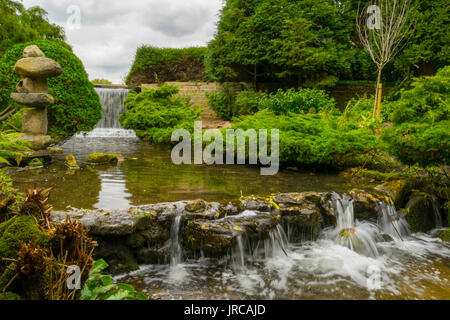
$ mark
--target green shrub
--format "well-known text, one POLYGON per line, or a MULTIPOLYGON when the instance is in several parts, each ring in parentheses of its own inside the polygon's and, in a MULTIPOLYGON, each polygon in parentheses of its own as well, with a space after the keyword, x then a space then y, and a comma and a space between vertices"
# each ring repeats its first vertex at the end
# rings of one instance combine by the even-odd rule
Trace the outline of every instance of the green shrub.
POLYGON ((232 119, 234 115, 233 116, 234 104, 234 98, 233 93, 226 84, 222 86, 221 91, 205 93, 208 99, 210 107, 215 111, 217 116, 222 119, 228 121, 232 119))
POLYGON ((49 92, 55 99, 55 104, 48 107, 49 133, 52 137, 63 138, 80 131, 90 131, 98 122, 102 116, 102 109, 98 95, 95 91, 92 83, 89 81, 88 76, 80 59, 76 57, 67 44, 59 41, 41 40, 17 45, 3 55, 0 61, 0 107, 4 108, 13 102, 10 98, 10 93, 16 91, 15 87, 21 78, 21 76, 14 74, 13 69, 16 62, 22 58, 23 49, 27 46, 34 44, 40 47, 47 57, 55 60, 61 65, 63 72, 59 77, 49 79, 49 92))
POLYGON ((109 265, 102 259, 94 262, 92 268, 89 273, 89 277, 85 283, 81 291, 81 300, 148 300, 148 297, 141 293, 135 291, 133 286, 126 284, 114 284, 111 276, 101 274, 102 271, 106 269, 109 265))
POLYGON ((278 115, 267 109, 259 112, 252 116, 247 116, 236 122, 233 128, 246 130, 251 129, 257 130, 262 129, 280 129, 280 163, 286 165, 292 165, 300 167, 327 168, 341 169, 369 163, 370 157, 376 153, 379 145, 376 137, 370 129, 362 127, 356 122, 349 122, 340 117, 328 113, 310 114, 298 114, 278 115))
POLYGON ((265 108, 264 107, 263 102, 265 101, 266 95, 265 93, 257 92, 253 90, 249 89, 238 93, 235 100, 235 116, 247 115, 251 115, 265 108))
POLYGON ((104 79, 95 79, 91 81, 93 82, 91 83, 96 84, 104 84, 111 85, 112 83, 111 81, 104 79))
POLYGON ((326 94, 325 91, 312 89, 301 89, 297 91, 293 89, 285 90, 279 89, 277 92, 268 96, 263 103, 265 107, 272 111, 277 115, 286 114, 289 112, 296 113, 313 113, 325 110, 332 110, 335 106, 335 101, 326 94))
POLYGON ((394 112, 392 117, 394 124, 393 128, 383 131, 383 137, 389 147, 390 152, 398 157, 402 162, 410 165, 417 164, 422 166, 426 166, 450 163, 450 117, 450 67, 445 67, 438 72, 436 76, 419 78, 412 85, 412 89, 406 90, 401 93, 400 99, 392 104, 391 108, 394 112))
POLYGON ((143 138, 149 142, 160 143, 171 143, 171 136, 173 131, 177 129, 185 129, 193 132, 194 125, 194 121, 200 118, 201 112, 198 108, 193 106, 184 98, 178 95, 179 91, 178 87, 166 84, 156 89, 146 89, 145 87, 141 93, 131 92, 125 100, 126 111, 119 118, 123 127, 127 129, 133 129, 139 137, 143 138))
POLYGON ((160 48, 149 46, 141 46, 137 50, 134 62, 130 71, 126 79, 126 83, 131 86, 135 87, 144 83, 157 83, 169 81, 179 81, 202 80, 204 77, 204 57, 206 53, 206 48, 202 47, 195 47, 179 49, 171 48, 160 48))

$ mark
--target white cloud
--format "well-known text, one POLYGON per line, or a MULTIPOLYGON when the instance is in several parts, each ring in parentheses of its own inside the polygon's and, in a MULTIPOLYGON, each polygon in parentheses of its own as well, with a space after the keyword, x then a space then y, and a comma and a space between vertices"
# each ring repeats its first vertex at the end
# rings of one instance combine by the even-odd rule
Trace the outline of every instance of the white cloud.
POLYGON ((98 78, 105 78, 117 83, 121 83, 131 67, 136 49, 143 44, 165 47, 174 47, 202 46, 207 44, 213 37, 219 12, 223 4, 221 0, 89 0, 23 0, 23 4, 27 7, 38 5, 48 12, 50 21, 64 27, 66 31, 67 42, 72 45, 74 51, 82 60, 91 79, 98 78), (67 22, 70 16, 66 10, 72 5, 80 6, 81 12, 81 24, 80 29, 67 29, 67 22))

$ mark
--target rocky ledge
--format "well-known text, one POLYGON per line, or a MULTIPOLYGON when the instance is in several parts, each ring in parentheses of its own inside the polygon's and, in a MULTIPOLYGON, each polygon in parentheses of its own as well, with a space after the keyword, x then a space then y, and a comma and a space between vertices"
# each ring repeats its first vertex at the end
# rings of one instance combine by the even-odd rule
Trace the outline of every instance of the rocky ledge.
MULTIPOLYGON (((336 225, 336 204, 332 193, 322 193, 306 192, 273 195, 266 197, 250 197, 241 199, 237 206, 230 204, 225 206, 218 203, 200 200, 175 202, 131 207, 127 210, 85 210, 73 209, 67 212, 54 212, 52 218, 54 222, 59 223, 69 217, 82 223, 89 233, 99 244, 96 253, 96 258, 104 258, 112 267, 111 272, 116 273, 136 269, 139 264, 158 264, 169 263, 172 240, 177 232, 177 237, 186 258, 209 257, 222 257, 228 255, 239 237, 245 237, 252 245, 257 246, 258 242, 269 238, 274 230, 281 224, 288 231, 289 242, 296 243, 317 239, 322 228, 336 225)), ((382 191, 369 193, 355 189, 348 192, 354 203, 355 219, 377 222, 380 202, 394 202, 382 191)), ((420 211, 421 219, 433 220, 432 212, 420 211)))

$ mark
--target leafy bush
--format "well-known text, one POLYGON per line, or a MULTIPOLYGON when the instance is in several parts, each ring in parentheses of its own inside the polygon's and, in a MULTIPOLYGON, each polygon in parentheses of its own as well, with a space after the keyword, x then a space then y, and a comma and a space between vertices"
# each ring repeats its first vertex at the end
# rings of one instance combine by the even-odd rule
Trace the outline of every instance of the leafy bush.
POLYGON ((394 124, 393 128, 383 131, 383 138, 387 141, 390 151, 406 164, 417 164, 425 166, 450 163, 450 134, 449 130, 450 120, 450 67, 446 67, 441 70, 433 77, 425 77, 417 79, 412 85, 412 89, 402 91, 399 101, 393 103, 390 107, 394 112, 392 117, 394 124))
POLYGON ((113 83, 112 82, 108 80, 104 79, 96 79, 92 80, 92 83, 95 84, 105 84, 109 85, 113 83))
POLYGON ((89 278, 85 283, 81 291, 81 299, 84 300, 148 300, 148 297, 141 293, 135 291, 133 286, 125 284, 114 284, 111 276, 101 274, 102 271, 106 269, 108 265, 103 259, 94 261, 92 268, 89 273, 89 278))
POLYGON ((249 89, 238 93, 235 100, 235 110, 236 116, 247 115, 251 115, 265 108, 264 107, 263 102, 265 101, 266 95, 265 93, 257 92, 253 90, 249 89))
POLYGON ((142 93, 131 92, 125 100, 125 106, 127 110, 120 116, 119 120, 124 128, 135 130, 138 136, 150 142, 161 143, 171 143, 171 136, 173 131, 177 129, 185 129, 193 132, 194 125, 194 121, 198 119, 201 113, 198 108, 193 106, 184 98, 177 95, 179 91, 178 87, 166 84, 156 89, 151 89, 143 88, 142 93))
POLYGON ((22 151, 31 151, 29 142, 21 140, 14 140, 22 134, 18 133, 7 133, 0 131, 0 163, 8 165, 12 165, 14 161, 18 166, 22 160, 23 155, 22 151))
POLYGON ((126 79, 126 83, 132 87, 136 87, 144 83, 157 83, 169 81, 179 81, 202 80, 204 77, 204 57, 207 49, 203 47, 196 47, 179 49, 169 48, 160 48, 149 46, 141 46, 137 50, 134 62, 130 71, 126 79))
POLYGON ((55 99, 55 104, 48 107, 49 133, 52 137, 63 138, 80 131, 90 131, 98 122, 102 116, 102 109, 98 95, 95 91, 93 85, 90 81, 82 63, 75 55, 67 44, 59 41, 41 40, 17 45, 3 55, 0 61, 0 87, 2 90, 0 93, 0 107, 4 108, 13 103, 10 97, 10 93, 16 91, 15 87, 21 77, 13 72, 14 65, 22 56, 23 49, 27 46, 34 44, 38 46, 48 57, 55 60, 61 65, 63 72, 59 77, 49 79, 49 92, 55 99))
POLYGON ((272 94, 263 102, 266 108, 278 115, 282 114, 286 114, 290 112, 295 113, 313 113, 325 110, 332 110, 335 106, 334 99, 329 97, 324 91, 312 89, 301 89, 297 91, 293 89, 285 90, 279 89, 276 93, 272 94))
POLYGON ((236 123, 233 128, 246 130, 251 129, 280 129, 280 160, 282 164, 304 167, 327 167, 339 169, 367 164, 371 157, 377 152, 378 146, 377 138, 370 129, 362 127, 356 122, 349 122, 340 117, 328 113, 310 114, 298 114, 290 113, 286 115, 277 115, 272 111, 267 109, 250 116, 244 117, 236 123))
POLYGON ((223 85, 220 91, 214 92, 210 92, 206 93, 207 99, 208 97, 210 107, 215 111, 218 117, 224 120, 231 120, 233 117, 234 104, 234 100, 233 93, 227 85, 223 85))

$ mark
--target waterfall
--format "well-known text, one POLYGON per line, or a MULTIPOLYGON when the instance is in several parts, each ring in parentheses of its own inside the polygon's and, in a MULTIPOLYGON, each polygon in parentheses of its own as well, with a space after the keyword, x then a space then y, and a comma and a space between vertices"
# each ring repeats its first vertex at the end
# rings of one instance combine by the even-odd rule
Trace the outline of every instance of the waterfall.
POLYGON ((107 138, 111 137, 118 138, 136 138, 136 133, 132 130, 127 130, 123 129, 119 121, 119 116, 125 111, 124 101, 130 90, 124 89, 95 88, 95 89, 99 96, 102 107, 103 117, 92 132, 84 132, 77 135, 77 137, 102 138, 107 138))
POLYGON ((326 230, 324 232, 325 238, 335 241, 339 245, 344 246, 360 254, 374 257, 378 256, 378 250, 376 245, 376 241, 378 237, 378 226, 368 222, 363 222, 355 221, 354 216, 354 204, 349 195, 341 196, 335 193, 333 195, 333 203, 336 210, 336 214, 337 224, 335 228, 326 230))
POLYGON ((177 215, 175 218, 171 228, 170 241, 170 260, 171 266, 176 266, 182 262, 182 250, 181 246, 179 242, 179 234, 181 223, 181 215, 177 215))
POLYGON ((434 220, 436 228, 442 228, 443 226, 443 224, 441 214, 439 208, 439 204, 438 200, 436 196, 432 196, 431 199, 432 206, 434 215, 434 220))
POLYGON ((382 233, 388 235, 395 241, 401 241, 406 237, 410 235, 409 225, 404 217, 399 215, 396 210, 394 205, 386 202, 382 201, 377 203, 378 215, 378 225, 382 233))

